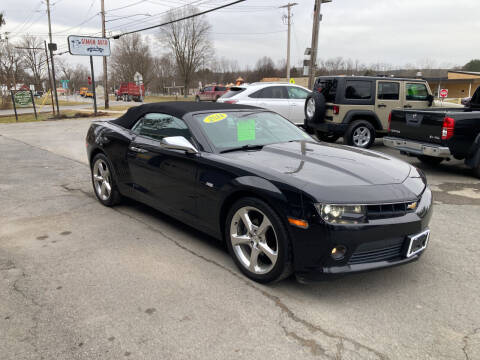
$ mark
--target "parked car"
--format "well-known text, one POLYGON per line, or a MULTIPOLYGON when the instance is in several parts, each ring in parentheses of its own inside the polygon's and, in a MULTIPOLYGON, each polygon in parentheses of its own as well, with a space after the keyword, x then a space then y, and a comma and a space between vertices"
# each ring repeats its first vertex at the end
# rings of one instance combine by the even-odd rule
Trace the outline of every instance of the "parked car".
POLYGON ((392 110, 388 137, 383 138, 385 145, 396 149, 407 155, 417 156, 421 161, 434 166, 451 157, 464 160, 466 165, 472 168, 476 176, 480 177, 480 86, 464 109, 452 108, 440 108, 425 110, 392 110))
POLYGON ((93 98, 94 95, 93 90, 87 89, 84 93, 84 97, 87 98, 93 98))
POLYGON ((144 84, 138 85, 134 82, 122 82, 119 88, 116 92, 116 100, 119 101, 121 100, 126 101, 134 101, 139 102, 143 101, 145 94, 145 89, 144 84))
POLYGON ((212 86, 207 86, 200 90, 197 94, 195 98, 196 102, 205 101, 216 101, 223 95, 228 91, 227 87, 218 85, 210 85, 212 86))
POLYGON ((251 105, 261 107, 275 112, 281 115, 295 124, 303 126, 304 122, 304 110, 305 100, 310 93, 310 90, 300 86, 287 83, 280 83, 261 82, 243 86, 233 87, 217 101, 225 103, 251 105))
POLYGON ((103 205, 112 206, 120 202, 123 196, 142 202, 218 239, 225 242, 235 263, 246 276, 258 282, 269 282, 279 280, 294 272, 299 279, 306 280, 405 264, 419 259, 427 246, 429 235, 428 224, 431 216, 432 196, 423 173, 414 167, 388 155, 331 144, 317 142, 302 130, 274 112, 251 106, 214 103, 165 102, 141 105, 130 109, 118 119, 92 122, 86 140, 94 194, 103 205))
POLYGON ((434 99, 428 84, 425 80, 419 79, 390 78, 386 77, 351 76, 341 76, 325 77, 316 78, 313 92, 307 99, 305 106, 305 126, 310 133, 315 133, 320 140, 333 142, 343 136, 344 144, 368 149, 374 142, 376 137, 381 137, 387 133, 388 127, 388 118, 391 111, 396 108, 410 108, 414 109, 432 107, 434 99))

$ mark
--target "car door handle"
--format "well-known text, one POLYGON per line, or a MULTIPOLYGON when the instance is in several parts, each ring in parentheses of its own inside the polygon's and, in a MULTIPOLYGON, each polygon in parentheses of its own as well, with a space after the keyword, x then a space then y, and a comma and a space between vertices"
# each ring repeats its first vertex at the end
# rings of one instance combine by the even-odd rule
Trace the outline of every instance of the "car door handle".
POLYGON ((385 104, 378 104, 379 109, 381 107, 387 107, 387 105, 385 104))
POLYGON ((404 105, 404 108, 412 108, 412 105, 404 105))
POLYGON ((146 153, 148 150, 138 147, 132 146, 130 146, 129 149, 134 152, 141 153, 146 153))

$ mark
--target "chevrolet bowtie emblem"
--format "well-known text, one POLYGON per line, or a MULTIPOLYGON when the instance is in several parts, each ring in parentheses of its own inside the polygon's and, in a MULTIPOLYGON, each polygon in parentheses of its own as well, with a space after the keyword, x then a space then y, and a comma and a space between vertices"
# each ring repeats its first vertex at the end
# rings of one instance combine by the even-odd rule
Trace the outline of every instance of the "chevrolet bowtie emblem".
POLYGON ((417 202, 414 202, 409 204, 408 203, 407 208, 411 210, 415 210, 417 206, 417 202))

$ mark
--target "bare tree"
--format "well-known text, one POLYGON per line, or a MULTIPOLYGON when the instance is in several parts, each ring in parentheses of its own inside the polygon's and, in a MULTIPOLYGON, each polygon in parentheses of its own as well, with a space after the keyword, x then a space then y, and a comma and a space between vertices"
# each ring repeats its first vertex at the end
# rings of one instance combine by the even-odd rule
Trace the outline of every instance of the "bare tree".
POLYGON ((153 75, 153 59, 147 42, 137 33, 129 35, 123 36, 115 42, 113 51, 112 52, 110 68, 111 73, 109 75, 113 83, 130 82, 134 80, 134 75, 137 71, 142 75, 145 86, 148 86, 152 79, 153 75))
POLYGON ((0 29, 4 24, 5 26, 5 22, 4 15, 1 11, 0 14, 0 29))
POLYGON ((254 76, 257 81, 263 80, 261 79, 269 77, 274 77, 278 76, 278 72, 275 67, 273 60, 270 57, 264 56, 257 61, 254 72, 255 74, 254 76))
POLYGON ((25 35, 19 45, 24 49, 21 50, 22 58, 25 68, 29 70, 33 77, 33 83, 37 89, 41 86, 42 78, 45 72, 46 64, 45 53, 43 49, 42 50, 43 44, 41 39, 35 36, 25 35))
MULTIPOLYGON (((186 97, 194 75, 204 62, 205 58, 212 56, 212 49, 208 34, 210 29, 210 25, 204 16, 200 16, 170 24, 164 27, 160 28, 160 40, 171 50, 175 57, 178 68, 178 71, 184 82, 184 93, 186 97)), ((166 16, 166 21, 170 21, 191 15, 199 11, 194 7, 188 6, 181 9, 170 11, 166 16)))

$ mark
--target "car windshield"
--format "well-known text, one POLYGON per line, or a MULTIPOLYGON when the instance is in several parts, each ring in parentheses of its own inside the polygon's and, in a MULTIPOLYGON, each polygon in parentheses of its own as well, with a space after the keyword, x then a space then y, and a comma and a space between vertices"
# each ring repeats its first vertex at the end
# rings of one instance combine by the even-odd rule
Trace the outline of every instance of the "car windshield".
POLYGON ((258 111, 247 110, 243 111, 236 111, 217 113, 205 113, 194 115, 195 120, 199 123, 209 140, 219 152, 252 148, 277 143, 301 140, 313 140, 310 136, 298 128, 293 124, 276 113, 265 111, 258 111))

